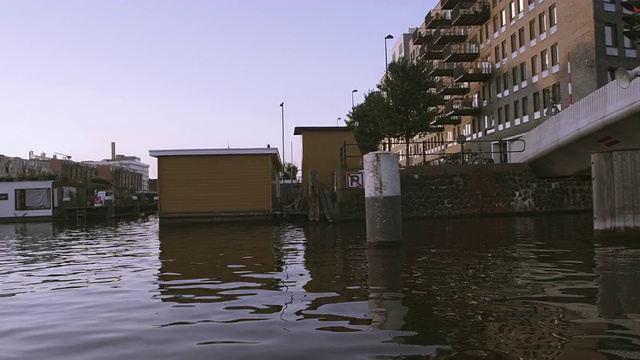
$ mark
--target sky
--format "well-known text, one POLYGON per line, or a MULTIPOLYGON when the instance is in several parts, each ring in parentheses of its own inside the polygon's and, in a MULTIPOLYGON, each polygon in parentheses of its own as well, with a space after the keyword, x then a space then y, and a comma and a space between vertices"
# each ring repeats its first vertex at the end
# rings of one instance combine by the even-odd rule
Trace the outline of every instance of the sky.
POLYGON ((356 88, 355 103, 362 101, 365 92, 374 88, 384 72, 384 37, 390 33, 396 38, 388 42, 389 60, 394 42, 410 27, 418 27, 437 0, 86 0, 0 0, 0 154, 27 158, 29 151, 71 155, 73 160, 101 160, 110 156, 110 142, 116 142, 117 153, 137 156, 150 165, 150 178, 156 177, 156 159, 149 157, 149 150, 195 148, 282 147, 281 102, 285 102, 285 158, 290 162, 293 145, 293 163, 301 163, 301 137, 292 135, 295 126, 335 126, 338 117, 344 118, 351 106, 351 92, 356 88))

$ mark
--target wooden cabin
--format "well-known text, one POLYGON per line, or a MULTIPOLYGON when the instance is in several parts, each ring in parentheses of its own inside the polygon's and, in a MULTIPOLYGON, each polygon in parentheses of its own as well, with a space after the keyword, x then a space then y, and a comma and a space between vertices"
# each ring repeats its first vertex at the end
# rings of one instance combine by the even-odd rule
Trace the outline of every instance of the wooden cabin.
POLYGON ((315 169, 318 173, 318 181, 330 189, 334 189, 335 175, 341 167, 358 169, 362 167, 362 154, 359 149, 354 135, 352 129, 345 127, 325 127, 316 126, 312 127, 296 127, 294 131, 294 135, 302 135, 302 188, 307 190, 307 182, 309 178, 309 172, 315 169), (347 154, 341 154, 341 148, 344 146, 347 154))
POLYGON ((16 181, 0 182, 0 221, 50 220, 53 216, 54 202, 53 180, 46 180, 42 181, 16 181))
POLYGON ((246 219, 250 217, 270 217, 280 206, 280 192, 279 181, 281 164, 277 148, 246 148, 242 149, 193 149, 171 150, 151 150, 149 155, 158 159, 158 213, 160 218, 183 218, 220 220, 231 219, 246 219))

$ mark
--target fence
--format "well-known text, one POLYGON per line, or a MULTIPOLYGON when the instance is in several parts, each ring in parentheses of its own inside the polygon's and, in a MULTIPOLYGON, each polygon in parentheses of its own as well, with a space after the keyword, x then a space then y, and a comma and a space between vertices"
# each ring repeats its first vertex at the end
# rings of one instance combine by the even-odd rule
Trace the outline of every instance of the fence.
MULTIPOLYGON (((409 148, 407 153, 406 148, 407 143, 391 143, 391 149, 401 146, 399 154, 401 166, 407 166, 407 159, 411 166, 426 165, 461 164, 483 164, 494 163, 493 154, 499 154, 499 162, 508 162, 508 154, 513 153, 523 153, 526 149, 526 142, 520 139, 476 140, 467 141, 461 137, 455 141, 435 141, 408 142, 409 148), (522 143, 522 149, 513 150, 507 144, 522 143), (459 150, 455 150, 449 149, 455 145, 460 145, 459 150), (489 146, 482 147, 483 144, 489 144, 489 146), (494 145, 497 145, 497 150, 494 150, 494 145)), ((361 158, 363 155, 349 155, 349 148, 359 146, 356 144, 349 144, 344 142, 340 149, 340 158, 341 168, 348 168, 348 158, 361 158)))

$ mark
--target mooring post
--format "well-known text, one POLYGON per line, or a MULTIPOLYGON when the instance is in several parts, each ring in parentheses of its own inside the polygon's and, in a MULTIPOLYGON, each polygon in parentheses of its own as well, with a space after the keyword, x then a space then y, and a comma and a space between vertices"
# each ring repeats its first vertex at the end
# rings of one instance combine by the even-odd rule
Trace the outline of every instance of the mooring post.
POLYGON ((369 245, 390 245, 395 243, 399 244, 402 239, 401 195, 399 169, 399 158, 397 154, 389 152, 379 151, 364 155, 364 176, 365 198, 366 228, 367 241, 369 245))
POLYGON ((593 201, 594 231, 605 232, 632 233, 640 232, 640 150, 625 150, 619 151, 596 153, 591 155, 593 201))

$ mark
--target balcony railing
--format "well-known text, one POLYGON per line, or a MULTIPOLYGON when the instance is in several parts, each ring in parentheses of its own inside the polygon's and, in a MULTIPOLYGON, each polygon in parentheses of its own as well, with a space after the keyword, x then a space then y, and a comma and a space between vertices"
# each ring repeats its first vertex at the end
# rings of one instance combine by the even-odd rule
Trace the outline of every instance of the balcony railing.
POLYGON ((469 83, 457 83, 447 80, 441 79, 436 82, 436 93, 439 95, 467 95, 470 91, 470 87, 469 83))
POLYGON ((462 117, 458 116, 451 116, 443 115, 445 116, 440 116, 435 120, 433 124, 436 125, 459 125, 462 121, 462 117))
POLYGON ((433 62, 433 66, 429 74, 431 76, 453 76, 457 64, 455 63, 449 63, 441 61, 433 62))
POLYGON ((464 63, 458 64, 454 70, 453 75, 455 82, 483 82, 491 79, 493 68, 493 62, 479 61, 478 62, 468 63, 464 63))
POLYGON ((479 57, 479 45, 476 43, 463 43, 461 44, 450 44, 446 45, 443 51, 443 57, 446 62, 469 62, 477 60, 479 57))
POLYGON ((418 58, 426 60, 441 60, 443 57, 443 46, 436 45, 430 44, 423 44, 419 49, 418 54, 418 58))
POLYGON ((447 25, 451 25, 451 12, 448 10, 432 10, 425 16, 425 27, 428 29, 435 29, 440 26, 447 25))
POLYGON ((435 31, 433 36, 434 40, 434 44, 444 45, 450 43, 458 43, 463 42, 467 40, 468 33, 465 27, 438 27, 435 31))
POLYGON ((455 6, 459 5, 470 6, 475 2, 478 0, 441 0, 440 3, 441 8, 444 9, 450 10, 454 8, 455 6))
POLYGON ((414 32, 412 36, 412 40, 414 45, 422 45, 429 42, 433 39, 434 31, 436 30, 430 29, 419 28, 414 31, 414 32))
POLYGON ((445 115, 450 116, 472 116, 479 115, 481 111, 479 107, 478 101, 474 98, 468 97, 460 99, 453 99, 447 102, 445 106, 445 115))
POLYGON ((451 13, 452 25, 481 25, 490 20, 490 6, 488 1, 485 0, 481 1, 476 1, 471 5, 463 3, 460 3, 454 7, 451 13))

